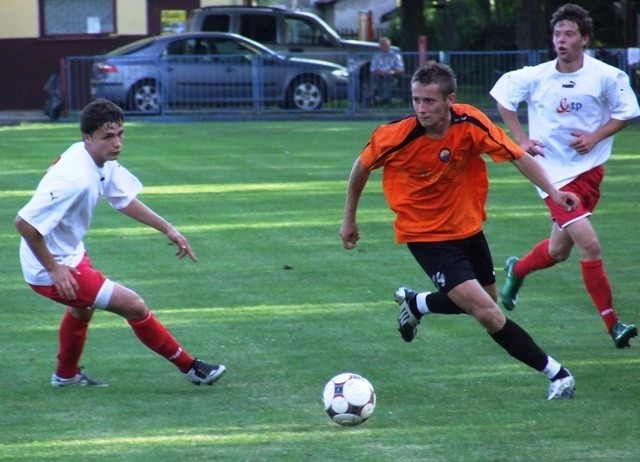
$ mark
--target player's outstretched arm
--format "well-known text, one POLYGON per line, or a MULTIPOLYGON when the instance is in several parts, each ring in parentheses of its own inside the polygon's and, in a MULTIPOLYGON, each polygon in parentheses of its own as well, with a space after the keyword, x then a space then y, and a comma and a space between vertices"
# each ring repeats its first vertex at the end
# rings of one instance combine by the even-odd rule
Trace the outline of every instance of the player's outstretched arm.
POLYGON ((534 184, 539 187, 551 197, 554 202, 565 207, 569 211, 574 210, 580 203, 578 196, 573 193, 558 190, 551 182, 544 169, 535 161, 531 155, 527 153, 512 162, 521 173, 534 184))
POLYGON ((124 214, 140 222, 161 232, 167 236, 171 242, 177 246, 178 250, 176 254, 181 259, 188 255, 193 261, 197 261, 197 258, 192 250, 188 241, 177 229, 162 217, 155 212, 138 199, 133 199, 130 204, 119 210, 124 214))

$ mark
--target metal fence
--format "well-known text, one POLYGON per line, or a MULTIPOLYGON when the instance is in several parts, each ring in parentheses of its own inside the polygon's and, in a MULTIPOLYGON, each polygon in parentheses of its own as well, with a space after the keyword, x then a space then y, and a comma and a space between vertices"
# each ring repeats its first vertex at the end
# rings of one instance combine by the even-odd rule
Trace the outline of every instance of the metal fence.
MULTIPOLYGON (((249 114, 258 115, 292 113, 296 114, 313 113, 361 115, 384 111, 411 111, 410 80, 414 70, 430 59, 449 64, 456 73, 458 81, 457 101, 475 105, 482 109, 495 108, 495 103, 488 93, 495 82, 505 72, 525 66, 535 65, 550 59, 548 50, 521 51, 401 53, 405 64, 405 73, 397 76, 391 84, 390 97, 381 101, 375 98, 373 84, 366 71, 373 54, 348 55, 341 53, 323 54, 305 54, 304 57, 342 63, 351 69, 345 91, 328 91, 325 84, 310 70, 306 80, 302 77, 286 85, 282 82, 274 82, 269 65, 258 60, 244 65, 248 70, 235 72, 240 68, 238 62, 226 62, 226 73, 223 79, 214 80, 209 67, 214 61, 205 61, 182 72, 176 72, 176 62, 163 58, 155 62, 133 63, 127 68, 126 84, 120 85, 114 80, 109 94, 131 114, 143 114, 147 112, 145 104, 135 104, 131 93, 137 89, 137 98, 154 98, 157 105, 151 112, 162 115, 201 114, 209 116, 236 114, 249 114), (299 102, 292 101, 293 83, 299 84, 299 102), (147 73, 136 82, 135 75, 141 65, 147 68, 147 73), (310 104, 305 98, 320 99, 320 105, 310 104), (118 92, 127 98, 113 97, 118 92)), ((102 57, 75 56, 66 58, 61 82, 65 104, 68 111, 78 111, 98 95, 92 87, 96 79, 96 65, 102 61, 102 57)), ((599 57, 629 73, 635 89, 637 85, 637 70, 628 65, 627 49, 609 49, 599 57)))

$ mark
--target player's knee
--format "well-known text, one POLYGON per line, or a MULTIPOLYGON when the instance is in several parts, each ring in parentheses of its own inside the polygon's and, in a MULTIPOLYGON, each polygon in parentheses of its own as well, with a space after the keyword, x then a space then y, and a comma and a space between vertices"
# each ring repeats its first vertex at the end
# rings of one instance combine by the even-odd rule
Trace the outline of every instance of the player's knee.
POLYGON ((571 247, 567 248, 555 248, 549 247, 549 255, 555 263, 558 263, 566 260, 570 257, 571 251, 571 247))
POLYGON ((149 314, 149 309, 144 300, 140 296, 136 295, 136 296, 128 306, 126 310, 128 320, 140 320, 145 318, 149 314))
POLYGON ((475 309, 472 314, 481 325, 489 332, 495 332, 502 328, 506 320, 505 316, 496 304, 494 305, 475 309))
POLYGON ((125 296, 120 298, 116 301, 112 300, 107 310, 117 314, 123 317, 129 321, 138 321, 143 319, 149 314, 149 309, 144 300, 137 294, 131 291, 127 291, 125 296))
POLYGON ((595 238, 590 240, 586 243, 580 246, 581 260, 596 260, 601 259, 601 247, 599 242, 597 238, 595 238))
POLYGON ((93 318, 94 308, 81 308, 69 307, 69 310, 72 316, 77 319, 86 322, 88 322, 93 318))

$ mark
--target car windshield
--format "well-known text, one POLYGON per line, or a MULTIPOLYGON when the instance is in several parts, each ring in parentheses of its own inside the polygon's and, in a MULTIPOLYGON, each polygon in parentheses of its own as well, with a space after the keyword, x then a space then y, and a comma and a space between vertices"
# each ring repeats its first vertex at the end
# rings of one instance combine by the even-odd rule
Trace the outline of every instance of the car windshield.
POLYGON ((325 21, 320 18, 314 18, 316 21, 312 21, 307 19, 301 20, 289 16, 285 18, 288 24, 292 23, 293 18, 298 20, 294 21, 299 23, 298 27, 302 27, 303 30, 307 29, 312 31, 313 35, 317 37, 317 34, 328 34, 332 36, 337 40, 341 40, 339 34, 332 29, 325 21), (313 23, 315 22, 320 23, 323 27, 319 28, 313 23), (304 23, 304 26, 301 25, 304 23))
POLYGON ((148 47, 153 44, 155 38, 147 38, 145 39, 139 40, 111 51, 112 52, 107 53, 107 56, 127 55, 135 53, 148 47))

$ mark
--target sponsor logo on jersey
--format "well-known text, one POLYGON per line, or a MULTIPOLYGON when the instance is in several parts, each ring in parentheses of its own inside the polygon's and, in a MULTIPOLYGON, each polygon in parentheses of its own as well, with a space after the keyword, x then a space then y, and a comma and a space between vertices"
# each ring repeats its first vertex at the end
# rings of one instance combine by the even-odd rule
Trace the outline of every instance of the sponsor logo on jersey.
POLYGON ((576 84, 575 82, 570 80, 569 83, 564 84, 563 83, 562 88, 573 88, 577 85, 576 84))
POLYGON ((567 98, 562 98, 556 110, 557 113, 565 113, 576 112, 580 110, 582 106, 582 103, 569 101, 567 98))

